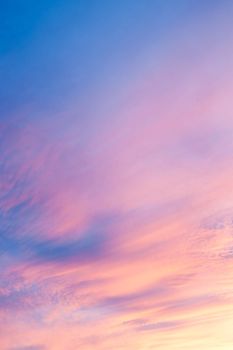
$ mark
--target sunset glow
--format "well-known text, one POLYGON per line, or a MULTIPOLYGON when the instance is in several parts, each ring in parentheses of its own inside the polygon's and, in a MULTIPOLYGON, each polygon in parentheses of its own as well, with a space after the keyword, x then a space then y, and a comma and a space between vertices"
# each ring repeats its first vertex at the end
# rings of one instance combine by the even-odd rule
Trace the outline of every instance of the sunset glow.
POLYGON ((226 0, 70 0, 13 1, 1 1, 1 41, 0 66, 2 81, 0 94, 0 350, 233 350, 233 83, 233 2, 226 0))

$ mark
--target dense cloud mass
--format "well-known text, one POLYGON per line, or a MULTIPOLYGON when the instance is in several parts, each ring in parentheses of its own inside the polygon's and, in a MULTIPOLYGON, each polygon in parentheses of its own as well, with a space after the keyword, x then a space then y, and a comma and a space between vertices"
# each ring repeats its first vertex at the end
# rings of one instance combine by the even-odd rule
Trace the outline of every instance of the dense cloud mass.
POLYGON ((3 82, 0 91, 0 350, 147 350, 151 349, 170 350, 231 350, 233 345, 232 327, 233 315, 233 236, 233 195, 232 188, 233 166, 233 112, 232 101, 233 79, 232 23, 233 7, 229 1, 186 1, 180 0, 132 1, 77 1, 44 0, 20 3, 16 1, 0 5, 3 40, 0 46, 0 70, 3 82))

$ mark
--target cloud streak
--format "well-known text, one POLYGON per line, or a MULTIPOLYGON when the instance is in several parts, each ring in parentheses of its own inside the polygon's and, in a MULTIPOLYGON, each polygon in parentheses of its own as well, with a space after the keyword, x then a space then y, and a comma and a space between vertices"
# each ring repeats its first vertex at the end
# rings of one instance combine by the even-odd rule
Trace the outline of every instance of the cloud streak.
MULTIPOLYGON (((22 8, 18 5, 11 9, 12 22, 17 26, 7 33, 18 33, 5 44, 0 56, 4 84, 0 89, 3 113, 0 119, 0 350, 83 350, 169 349, 231 350, 233 341, 232 334, 233 307, 232 292, 232 221, 233 217, 232 176, 233 129, 232 108, 232 5, 228 2, 157 1, 137 2, 130 0, 121 3, 72 1, 68 4, 41 0, 37 13, 29 3, 22 8), (18 28, 18 18, 22 15, 25 31, 18 28)), ((9 12, 8 5, 1 5, 4 11, 9 12)))

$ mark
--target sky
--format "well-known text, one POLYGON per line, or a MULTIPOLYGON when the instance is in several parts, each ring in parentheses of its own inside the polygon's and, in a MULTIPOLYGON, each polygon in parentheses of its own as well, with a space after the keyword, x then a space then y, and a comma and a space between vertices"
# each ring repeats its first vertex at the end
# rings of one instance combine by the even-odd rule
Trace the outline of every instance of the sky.
POLYGON ((8 0, 0 4, 0 296, 0 350, 212 350, 233 350, 233 293, 233 101, 233 2, 229 0, 39 0, 8 0))

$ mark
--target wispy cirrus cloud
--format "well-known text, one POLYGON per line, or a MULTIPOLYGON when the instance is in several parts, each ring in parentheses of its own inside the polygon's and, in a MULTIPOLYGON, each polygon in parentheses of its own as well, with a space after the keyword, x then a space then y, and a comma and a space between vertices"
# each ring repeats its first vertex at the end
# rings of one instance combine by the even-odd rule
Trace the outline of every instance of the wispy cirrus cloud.
MULTIPOLYGON (((159 349, 163 350, 184 348, 206 350, 231 349, 233 341, 232 334, 233 305, 232 298, 232 178, 233 174, 232 69, 232 6, 227 2, 176 2, 150 1, 145 4, 129 0, 118 4, 102 3, 97 6, 80 2, 44 4, 37 5, 48 10, 32 35, 0 57, 5 79, 0 91, 4 115, 0 117, 0 286, 0 350, 55 350, 159 349)), ((21 17, 34 19, 26 9, 32 5, 26 4, 21 17)), ((20 5, 10 10, 14 24, 14 11, 20 11, 20 5)), ((15 38, 24 34, 17 26, 15 38)), ((25 20, 25 29, 30 30, 25 20)))

